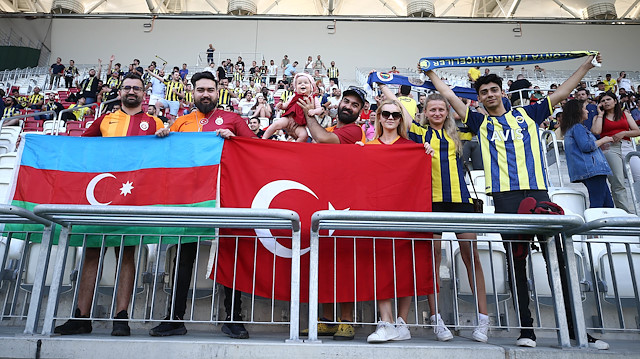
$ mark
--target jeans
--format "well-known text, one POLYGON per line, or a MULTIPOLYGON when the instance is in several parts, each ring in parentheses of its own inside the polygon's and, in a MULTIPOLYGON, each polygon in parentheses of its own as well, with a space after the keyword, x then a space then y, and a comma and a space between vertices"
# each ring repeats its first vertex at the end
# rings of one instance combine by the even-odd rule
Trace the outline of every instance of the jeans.
POLYGON ((587 188, 589 196, 589 208, 613 208, 614 206, 612 196, 606 181, 607 176, 603 175, 599 175, 585 179, 582 182, 587 188))

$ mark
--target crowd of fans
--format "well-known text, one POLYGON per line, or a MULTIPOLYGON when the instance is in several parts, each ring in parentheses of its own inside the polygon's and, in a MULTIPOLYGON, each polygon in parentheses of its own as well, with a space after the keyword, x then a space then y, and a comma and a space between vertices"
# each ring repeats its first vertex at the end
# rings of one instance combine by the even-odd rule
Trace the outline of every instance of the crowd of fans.
MULTIPOLYGON (((331 143, 365 143, 388 144, 410 142, 424 143, 427 152, 437 157, 445 139, 455 144, 448 154, 442 153, 446 161, 455 160, 464 180, 461 164, 468 161, 475 170, 492 161, 478 144, 488 140, 473 136, 486 118, 501 118, 505 121, 527 122, 519 132, 513 128, 497 136, 500 141, 516 141, 526 130, 538 137, 538 128, 558 129, 559 138, 566 137, 565 148, 571 181, 584 183, 590 193, 591 207, 617 207, 633 212, 624 186, 623 157, 634 148, 632 139, 640 135, 637 123, 640 119, 636 92, 623 71, 616 81, 609 74, 593 87, 580 80, 589 69, 584 64, 576 73, 582 74, 579 80, 570 79, 559 86, 543 89, 535 86, 521 73, 506 89, 502 88, 502 80, 487 69, 482 76, 479 68, 469 69, 469 80, 478 93, 478 101, 461 100, 432 72, 427 73, 443 96, 412 91, 411 86, 404 85, 393 91, 383 84, 377 84, 381 90, 371 103, 362 89, 352 87, 342 90, 339 80, 340 73, 333 60, 328 67, 319 54, 315 59, 310 55, 303 66, 284 55, 278 66, 273 60, 252 61, 248 67, 241 57, 223 60, 217 67, 213 60, 214 47, 210 44, 207 56, 208 65, 202 73, 190 74, 187 64, 167 70, 165 62, 160 66, 154 61, 144 70, 136 58, 125 72, 112 55, 106 70, 107 80, 101 80, 102 61, 81 80, 72 60, 67 68, 59 57, 51 67, 50 87, 58 87, 63 77, 66 87, 75 85, 74 95, 77 109, 62 119, 81 119, 93 110, 83 105, 109 102, 102 111, 107 114, 120 111, 122 96, 145 92, 146 113, 168 124, 155 134, 162 137, 173 131, 204 130, 188 128, 182 116, 211 116, 217 111, 242 129, 219 128, 214 130, 226 137, 235 135, 291 141, 331 143), (587 166, 585 160, 594 161, 598 166, 587 166), (612 190, 608 195, 607 177, 612 190), (124 86, 123 80, 134 84, 124 86), (135 84, 141 80, 142 88, 135 84)), ((62 111, 63 105, 56 101, 57 92, 42 93, 37 86, 29 96, 18 96, 15 92, 4 98, 3 119, 9 119, 5 125, 14 125, 19 122, 10 119, 22 109, 62 111)), ((393 340, 401 329, 406 340, 404 321, 399 317, 394 329, 390 316, 375 334, 374 342, 393 340)), ((469 210, 470 196, 466 187, 457 184, 463 202, 441 199, 443 211, 469 210)), ((521 203, 508 200, 514 191, 488 187, 498 202, 504 202, 503 213, 516 213, 506 203, 521 203)), ((440 340, 449 340, 451 335, 436 312, 432 319, 440 340)), ((482 314, 476 340, 486 341, 488 319, 485 309, 482 314)), ((517 345, 535 346, 535 335, 524 329, 517 345)), ((353 338, 353 328, 335 327, 334 334, 353 338)), ((631 163, 634 180, 640 182, 640 159, 631 163)), ((241 325, 229 329, 233 335, 249 336, 241 325)), ((183 329, 168 324, 157 333, 183 329)), ((439 178, 439 187, 459 180, 439 178)), ((545 70, 536 65, 534 73, 545 74, 545 70)), ((49 119, 48 115, 36 115, 36 119, 49 119)), ((527 322, 526 314, 520 313, 523 323, 527 322)), ((519 176, 510 172, 499 175, 519 176)))

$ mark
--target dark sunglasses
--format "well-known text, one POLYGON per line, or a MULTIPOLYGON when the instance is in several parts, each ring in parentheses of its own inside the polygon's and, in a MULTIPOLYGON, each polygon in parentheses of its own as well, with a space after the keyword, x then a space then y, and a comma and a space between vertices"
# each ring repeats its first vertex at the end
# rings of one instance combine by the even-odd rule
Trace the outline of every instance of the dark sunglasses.
POLYGON ((392 116, 395 120, 400 120, 402 117, 402 113, 400 112, 396 112, 382 111, 381 114, 381 116, 388 119, 389 118, 392 116))

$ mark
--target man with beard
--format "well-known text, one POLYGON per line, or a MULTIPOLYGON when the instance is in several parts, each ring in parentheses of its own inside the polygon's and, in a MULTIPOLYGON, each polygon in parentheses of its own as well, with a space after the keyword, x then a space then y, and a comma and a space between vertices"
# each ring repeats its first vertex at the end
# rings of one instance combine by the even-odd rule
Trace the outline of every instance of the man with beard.
MULTIPOLYGON (((201 72, 193 75, 191 81, 194 86, 194 102, 197 110, 187 115, 179 117, 169 128, 162 128, 155 133, 159 137, 164 137, 173 132, 216 132, 220 137, 229 138, 234 136, 251 137, 257 137, 249 128, 244 120, 237 114, 218 109, 218 92, 217 83, 213 74, 209 72, 201 72)), ((175 299, 173 303, 174 318, 167 316, 166 320, 173 319, 173 322, 163 322, 150 330, 149 335, 154 336, 184 335, 188 332, 182 320, 184 316, 193 267, 197 252, 198 242, 193 243, 181 243, 179 249, 180 257, 176 266, 174 259, 174 271, 177 270, 177 275, 175 293, 175 299)), ((222 327, 222 331, 231 338, 245 339, 250 336, 242 323, 230 323, 230 321, 241 321, 241 305, 240 292, 224 286, 225 295, 224 304, 227 316, 226 322, 222 327), (233 316, 231 315, 232 297, 234 302, 234 309, 233 316)))
POLYGON ((102 60, 98 58, 98 65, 99 63, 98 71, 96 77, 96 70, 92 68, 89 72, 89 77, 83 80, 80 85, 81 90, 82 94, 85 98, 87 104, 91 104, 97 101, 97 93, 101 87, 99 84, 102 66, 102 60))
MULTIPOLYGON (((84 132, 82 136, 93 137, 113 137, 151 135, 164 126, 158 118, 149 116, 142 111, 142 102, 144 98, 144 87, 140 76, 133 74, 128 74, 124 78, 119 92, 122 104, 120 110, 100 117, 84 132)), ((74 314, 74 318, 87 318, 90 312, 100 256, 101 247, 86 248, 85 260, 79 285, 78 304, 74 314)), ((136 268, 134 258, 135 246, 125 246, 124 248, 116 300, 116 314, 115 319, 128 319, 128 306, 131 299, 136 268)), ((87 320, 70 319, 65 323, 55 328, 54 333, 65 335, 91 333, 92 329, 91 321, 87 320)), ((130 336, 130 330, 127 321, 114 321, 111 336, 130 336)), ((116 259, 119 254, 119 248, 115 247, 116 259)))
MULTIPOLYGON (((308 111, 314 108, 314 101, 307 98, 298 99, 298 104, 303 108, 307 122, 307 127, 313 139, 319 143, 348 144, 354 144, 359 141, 366 142, 365 134, 361 127, 355 123, 366 101, 366 94, 364 90, 355 86, 351 86, 343 93, 343 97, 338 106, 337 125, 326 129, 319 124, 315 116, 308 116, 308 111)), ((318 335, 322 336, 333 335, 333 340, 352 340, 355 335, 355 330, 351 324, 340 323, 339 325, 326 324, 322 322, 333 322, 333 303, 325 303, 323 306, 323 314, 318 325, 318 335)), ((340 321, 347 322, 351 322, 354 320, 353 311, 353 303, 350 302, 346 303, 340 303, 340 321)), ((293 128, 287 128, 288 134, 295 134, 295 126, 288 126, 293 128)))

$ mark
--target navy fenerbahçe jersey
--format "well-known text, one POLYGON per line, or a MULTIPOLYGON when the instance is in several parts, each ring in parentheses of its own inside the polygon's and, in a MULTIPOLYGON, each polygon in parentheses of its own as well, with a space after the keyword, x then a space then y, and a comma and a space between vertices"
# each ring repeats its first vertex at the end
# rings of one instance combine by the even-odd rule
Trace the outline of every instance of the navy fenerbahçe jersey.
POLYGON ((419 143, 429 143, 435 152, 432 158, 432 202, 467 203, 471 203, 470 195, 464 178, 465 174, 461 161, 456 151, 455 143, 447 133, 443 130, 436 130, 430 127, 426 129, 420 126, 414 121, 411 126, 409 132, 409 138, 413 141, 419 143))
POLYGON ((541 101, 525 107, 512 109, 501 116, 486 116, 479 113, 471 112, 468 108, 464 121, 471 130, 477 134, 481 146, 486 182, 486 192, 489 193, 522 190, 546 190, 546 176, 543 166, 542 144, 539 135, 539 125, 551 114, 552 110, 549 100, 546 98, 541 101))

